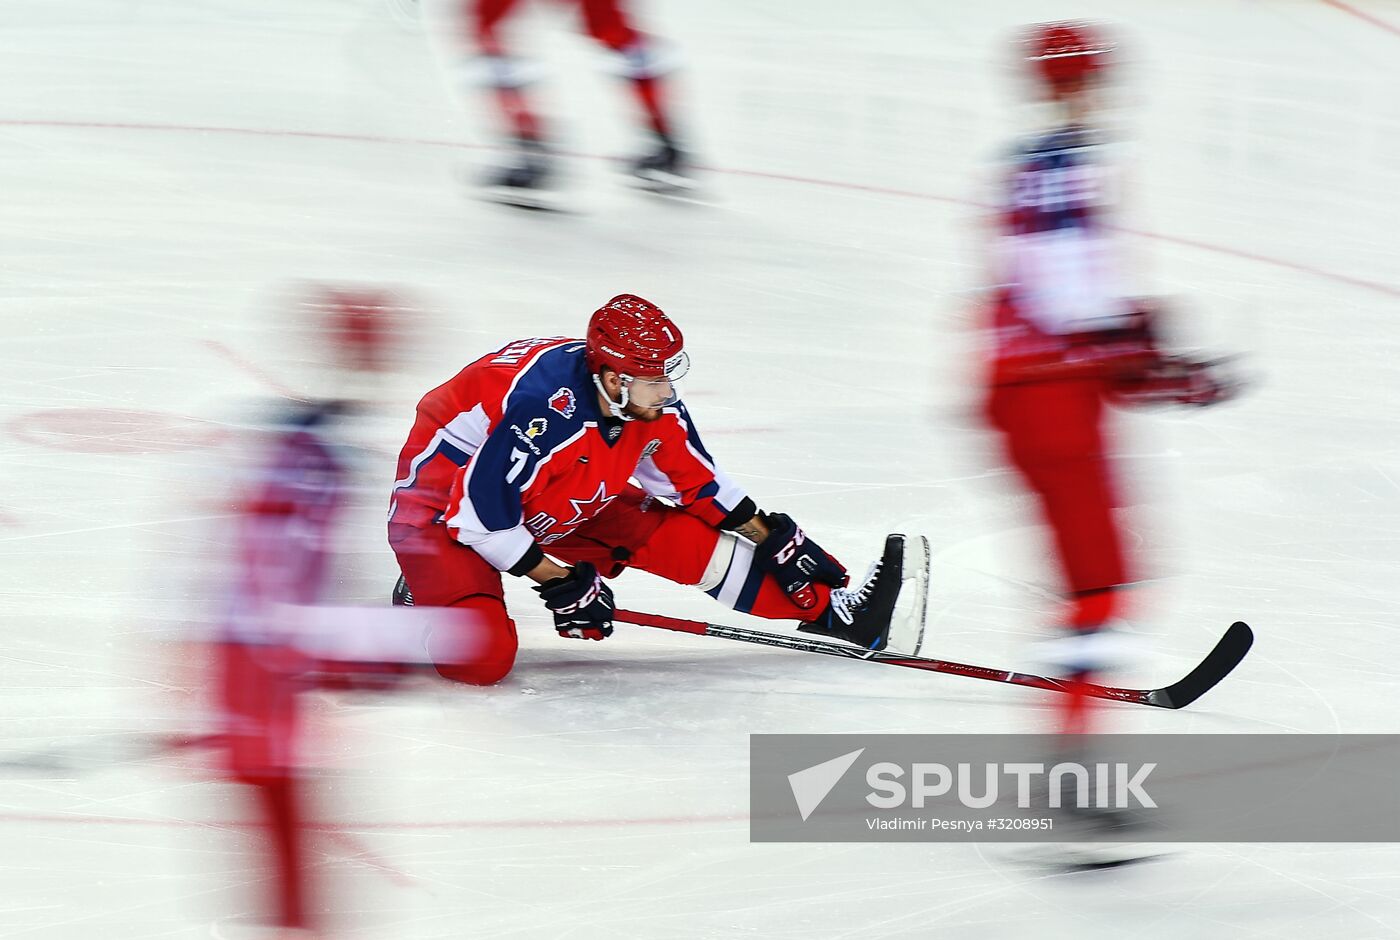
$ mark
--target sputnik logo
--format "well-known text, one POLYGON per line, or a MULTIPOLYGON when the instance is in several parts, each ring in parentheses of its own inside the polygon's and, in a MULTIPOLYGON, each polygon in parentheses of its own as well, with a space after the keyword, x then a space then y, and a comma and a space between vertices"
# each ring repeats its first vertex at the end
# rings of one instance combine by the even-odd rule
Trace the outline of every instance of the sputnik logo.
POLYGON ((810 817, 844 776, 865 748, 859 749, 789 775, 788 780, 803 822, 810 817))

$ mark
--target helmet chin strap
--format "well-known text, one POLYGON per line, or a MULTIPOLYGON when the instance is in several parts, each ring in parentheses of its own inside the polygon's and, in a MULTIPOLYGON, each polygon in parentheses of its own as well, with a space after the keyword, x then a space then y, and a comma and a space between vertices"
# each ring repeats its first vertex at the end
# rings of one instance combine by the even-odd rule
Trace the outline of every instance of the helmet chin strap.
POLYGON ((613 416, 624 421, 636 420, 633 416, 626 414, 625 409, 629 403, 629 390, 627 381, 621 381, 621 401, 614 401, 604 388, 598 373, 593 373, 592 378, 595 386, 602 397, 608 404, 609 410, 613 416))

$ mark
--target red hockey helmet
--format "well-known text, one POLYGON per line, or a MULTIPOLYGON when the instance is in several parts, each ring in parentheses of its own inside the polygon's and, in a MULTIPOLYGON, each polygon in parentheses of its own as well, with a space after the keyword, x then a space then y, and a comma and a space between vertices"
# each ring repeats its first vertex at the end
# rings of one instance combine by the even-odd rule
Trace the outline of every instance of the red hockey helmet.
POLYGON ((324 314, 326 328, 338 362, 344 368, 365 371, 382 371, 387 369, 395 340, 397 301, 388 290, 377 288, 327 286, 312 301, 324 314))
POLYGON ((610 411, 617 417, 631 419, 626 410, 630 400, 642 408, 657 409, 676 403, 680 399, 679 381, 688 370, 689 362, 679 328, 655 305, 636 295, 622 294, 611 299, 593 314, 587 331, 585 357, 599 391, 608 399, 610 411), (599 376, 604 367, 617 371, 622 380, 621 399, 615 401, 603 388, 599 376))
POLYGON ((369 284, 298 281, 288 283, 270 306, 272 338, 266 350, 287 385, 287 395, 309 399, 351 399, 368 402, 383 396, 383 374, 394 371, 410 341, 413 316, 409 303, 395 288, 369 284))
POLYGON ((688 358, 683 349, 683 337, 679 329, 663 311, 645 299, 631 294, 622 294, 613 298, 595 312, 590 320, 586 340, 586 362, 595 374, 606 366, 622 375, 637 378, 680 378, 688 364, 688 358))
POLYGON ((1111 60, 1113 45, 1102 33, 1099 27, 1085 21, 1065 21, 1035 25, 1028 28, 1022 41, 1026 61, 1040 80, 1055 91, 1073 90, 1099 77, 1111 60))

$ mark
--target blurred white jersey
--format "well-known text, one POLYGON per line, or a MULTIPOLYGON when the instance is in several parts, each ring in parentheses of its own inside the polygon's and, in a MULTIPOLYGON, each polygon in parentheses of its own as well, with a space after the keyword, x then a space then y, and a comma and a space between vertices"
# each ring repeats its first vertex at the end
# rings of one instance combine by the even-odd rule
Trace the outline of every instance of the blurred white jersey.
POLYGON ((1062 348, 1067 334, 1112 327, 1130 311, 1117 244, 1106 222, 1113 203, 1112 171, 1104 158, 1107 147, 1080 128, 1066 128, 1032 140, 1013 155, 1007 184, 1001 198, 994 273, 1002 294, 996 316, 998 357, 1042 356, 1062 348))

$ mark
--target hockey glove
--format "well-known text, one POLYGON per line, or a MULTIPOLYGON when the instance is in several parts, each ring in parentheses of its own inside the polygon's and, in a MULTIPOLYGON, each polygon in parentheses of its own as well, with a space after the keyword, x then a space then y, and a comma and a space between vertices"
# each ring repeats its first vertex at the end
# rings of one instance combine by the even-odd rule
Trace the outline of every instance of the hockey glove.
POLYGON ((556 631, 563 637, 597 640, 604 639, 612 634, 614 602, 612 590, 603 580, 591 563, 582 562, 571 568, 568 576, 553 579, 534 587, 554 616, 556 631))
POLYGON ((843 566, 807 536, 787 514, 775 513, 762 516, 770 531, 768 536, 755 547, 755 559, 764 571, 773 576, 787 596, 800 608, 809 610, 816 606, 817 596, 813 586, 814 582, 840 587, 848 583, 849 577, 843 566))
POLYGON ((1240 382, 1225 370, 1225 360, 1206 360, 1162 351, 1158 343, 1158 328, 1165 315, 1165 304, 1154 298, 1135 298, 1133 310, 1121 326, 1114 329, 1078 334, 1070 338, 1078 357, 1098 363, 1107 379, 1111 396, 1120 404, 1128 406, 1176 405, 1208 406, 1234 397, 1240 388, 1240 382))
POLYGON ((1210 361, 1173 355, 1161 357, 1150 365, 1133 373, 1118 376, 1110 388, 1116 401, 1126 406, 1185 405, 1204 407, 1231 399, 1239 393, 1241 383, 1225 369, 1222 360, 1210 361))

